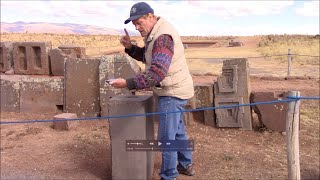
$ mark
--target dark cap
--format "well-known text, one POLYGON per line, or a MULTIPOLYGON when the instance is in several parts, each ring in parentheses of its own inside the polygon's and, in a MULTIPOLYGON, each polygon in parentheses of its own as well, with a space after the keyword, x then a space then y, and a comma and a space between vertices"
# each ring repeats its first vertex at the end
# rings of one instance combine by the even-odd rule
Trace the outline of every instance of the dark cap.
POLYGON ((135 20, 146 14, 151 13, 152 13, 153 15, 154 11, 147 3, 143 2, 139 2, 135 4, 134 4, 131 9, 130 12, 130 16, 124 23, 126 24, 133 20, 135 20))

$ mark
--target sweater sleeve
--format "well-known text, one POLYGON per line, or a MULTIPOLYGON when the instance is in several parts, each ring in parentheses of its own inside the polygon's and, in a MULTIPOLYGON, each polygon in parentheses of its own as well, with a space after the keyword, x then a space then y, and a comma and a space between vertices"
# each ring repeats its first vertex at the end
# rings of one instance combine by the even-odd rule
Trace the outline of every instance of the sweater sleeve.
POLYGON ((174 44, 173 40, 171 36, 166 34, 163 34, 156 39, 153 45, 152 54, 151 66, 144 72, 137 75, 133 78, 131 79, 127 79, 128 90, 129 89, 142 89, 160 85, 160 83, 166 76, 170 66, 174 52, 174 44))
POLYGON ((144 56, 145 47, 142 48, 135 45, 132 45, 131 49, 129 49, 125 48, 125 52, 130 56, 135 59, 139 61, 143 61, 141 62, 145 63, 144 56))

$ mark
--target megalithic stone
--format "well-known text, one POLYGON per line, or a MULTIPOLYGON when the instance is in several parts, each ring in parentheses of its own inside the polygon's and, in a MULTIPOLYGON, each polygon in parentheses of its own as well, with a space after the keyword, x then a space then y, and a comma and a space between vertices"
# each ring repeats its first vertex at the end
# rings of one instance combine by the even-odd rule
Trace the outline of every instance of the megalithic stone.
POLYGON ((14 70, 15 74, 19 74, 40 75, 49 75, 50 71, 49 66, 49 51, 50 51, 52 47, 51 42, 14 42, 13 45, 13 52, 14 70))
POLYGON ((61 111, 59 107, 62 107, 63 103, 63 77, 53 76, 33 76, 27 75, 21 79, 20 96, 20 112, 25 112, 40 113, 38 112, 47 113, 56 113, 61 111))
MULTIPOLYGON (((270 104, 264 104, 252 106, 253 109, 255 113, 257 113, 259 121, 263 123, 266 127, 274 131, 281 132, 285 132, 286 130, 286 118, 289 104, 285 102, 280 102, 282 103, 270 104)), ((285 92, 252 92, 251 95, 250 99, 251 103, 264 102, 286 99, 287 93, 285 92)))
MULTIPOLYGON (((247 59, 243 58, 235 58, 233 59, 228 59, 223 62, 222 72, 221 76, 217 78, 217 82, 214 83, 214 95, 215 99, 214 101, 216 107, 221 106, 236 106, 240 104, 247 104, 251 101, 249 99, 251 89, 249 75, 249 65, 247 59)), ((251 111, 249 106, 243 106, 241 107, 227 108, 215 110, 216 116, 217 127, 239 127, 248 130, 252 130, 251 111)))
MULTIPOLYGON (((110 134, 112 153, 112 179, 151 179, 153 171, 153 151, 126 151, 126 140, 154 140, 154 129, 153 116, 130 116, 132 117, 118 118, 110 118, 110 134)), ((116 116, 132 114, 144 114, 152 111, 153 107, 153 96, 132 96, 134 95, 127 96, 124 95, 120 96, 116 96, 110 99, 109 106, 109 116, 116 116)))
POLYGON ((0 72, 5 72, 9 70, 13 65, 12 51, 13 49, 12 42, 1 42, 0 49, 0 72))
POLYGON ((64 112, 76 113, 78 117, 95 117, 99 116, 100 112, 99 84, 99 69, 100 59, 90 59, 88 58, 80 59, 66 59, 65 63, 64 78, 64 112))
POLYGON ((115 88, 105 83, 105 80, 109 79, 120 78, 120 77, 125 79, 132 78, 138 73, 142 71, 141 70, 140 66, 136 63, 136 61, 127 55, 123 54, 115 54, 111 55, 102 56, 101 61, 99 67, 99 71, 100 93, 100 100, 101 112, 101 116, 107 116, 108 114, 108 103, 113 96, 120 95, 131 95, 131 93, 128 89, 124 88, 121 89, 115 88))
POLYGON ((21 75, 8 75, 2 74, 0 77, 0 111, 3 112, 19 112, 20 110, 20 95, 21 79, 25 76, 21 75))

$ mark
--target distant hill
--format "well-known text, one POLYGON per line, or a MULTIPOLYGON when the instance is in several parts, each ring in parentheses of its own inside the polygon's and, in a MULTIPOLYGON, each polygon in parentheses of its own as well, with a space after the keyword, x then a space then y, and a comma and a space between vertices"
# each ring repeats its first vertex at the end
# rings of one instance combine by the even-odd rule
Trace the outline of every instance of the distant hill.
MULTIPOLYGON (((124 34, 123 29, 118 29, 108 28, 96 26, 79 24, 65 23, 57 23, 35 22, 25 22, 19 21, 17 22, 11 23, 1 22, 1 33, 5 32, 12 33, 47 33, 68 34, 88 34, 86 35, 100 34, 105 35, 103 34, 118 35, 124 34)), ((130 35, 140 35, 136 32, 132 32, 131 30, 130 35)))

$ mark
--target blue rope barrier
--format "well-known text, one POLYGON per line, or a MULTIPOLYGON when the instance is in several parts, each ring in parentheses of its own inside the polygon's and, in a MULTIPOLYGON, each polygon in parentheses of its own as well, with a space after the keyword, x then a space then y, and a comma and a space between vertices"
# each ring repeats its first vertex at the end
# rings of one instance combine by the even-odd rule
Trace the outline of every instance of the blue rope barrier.
POLYGON ((291 96, 286 97, 289 99, 304 100, 320 100, 320 97, 305 97, 301 96, 297 97, 291 96))
POLYGON ((224 109, 224 108, 228 109, 233 108, 245 106, 250 106, 257 105, 270 104, 295 101, 296 100, 292 100, 289 99, 285 100, 279 100, 264 102, 260 102, 245 104, 231 105, 225 106, 209 107, 193 109, 176 111, 166 112, 156 112, 141 114, 131 114, 125 115, 111 116, 107 116, 88 118, 79 118, 65 119, 37 120, 28 120, 14 121, 10 121, 0 122, 0 126, 2 124, 20 124, 33 123, 52 122, 71 121, 76 121, 76 120, 80 121, 87 120, 96 120, 107 119, 122 118, 133 117, 142 116, 146 116, 157 115, 174 113, 185 112, 191 112, 209 110, 220 109, 224 109))

